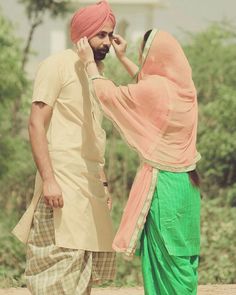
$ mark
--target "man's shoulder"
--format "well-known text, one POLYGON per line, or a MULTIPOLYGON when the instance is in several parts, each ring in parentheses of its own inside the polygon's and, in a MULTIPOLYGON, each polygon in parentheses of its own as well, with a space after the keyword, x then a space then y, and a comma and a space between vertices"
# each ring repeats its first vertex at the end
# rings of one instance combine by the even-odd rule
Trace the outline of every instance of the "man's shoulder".
POLYGON ((63 64, 64 61, 68 59, 71 55, 71 51, 73 50, 70 49, 65 49, 65 50, 52 54, 43 60, 41 63, 46 64, 44 63, 51 64, 49 63, 56 64, 54 63, 59 64, 63 64))

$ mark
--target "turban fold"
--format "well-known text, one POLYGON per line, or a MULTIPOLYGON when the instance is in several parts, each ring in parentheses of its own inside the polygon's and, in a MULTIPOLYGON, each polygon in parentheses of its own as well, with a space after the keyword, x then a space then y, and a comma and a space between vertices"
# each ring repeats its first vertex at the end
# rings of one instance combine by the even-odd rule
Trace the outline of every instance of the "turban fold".
POLYGON ((72 18, 71 23, 70 29, 71 39, 74 44, 81 38, 86 37, 89 39, 93 37, 100 31, 101 31, 105 24, 110 21, 115 27, 116 22, 115 17, 107 1, 103 0, 96 4, 85 7, 80 9, 76 12, 72 18))

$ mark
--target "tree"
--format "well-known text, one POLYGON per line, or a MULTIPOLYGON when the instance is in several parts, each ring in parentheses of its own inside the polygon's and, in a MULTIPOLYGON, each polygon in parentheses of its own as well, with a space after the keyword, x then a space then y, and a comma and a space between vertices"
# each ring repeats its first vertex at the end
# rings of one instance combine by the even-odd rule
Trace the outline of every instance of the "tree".
MULTIPOLYGON (((34 33, 38 26, 43 23, 44 18, 47 13, 52 17, 62 16, 69 11, 69 2, 65 1, 47 0, 17 0, 21 3, 25 5, 26 11, 27 16, 30 23, 30 28, 28 36, 23 51, 21 55, 21 71, 23 72, 25 71, 25 67, 29 58, 30 51, 34 33)), ((13 121, 12 130, 12 134, 15 135, 20 130, 22 121, 21 122, 20 112, 21 106, 23 102, 22 99, 24 93, 23 89, 19 96, 15 100, 13 106, 13 111, 12 109, 13 115, 12 117, 13 121)))
MULTIPOLYGON (((25 75, 21 70, 21 58, 22 56, 20 47, 21 43, 15 36, 12 24, 0 14, 0 70, 2 74, 0 77, 0 116, 1 120, 0 129, 0 184, 1 186, 0 201, 2 208, 6 208, 7 204, 10 204, 12 200, 9 195, 17 192, 17 183, 19 187, 22 180, 27 173, 31 173, 32 169, 28 168, 32 166, 31 161, 26 161, 30 158, 29 149, 25 137, 22 137, 20 130, 12 136, 12 130, 14 122, 13 118, 16 114, 12 112, 14 108, 15 99, 21 95, 22 91, 26 91, 28 84, 25 75), (10 189, 14 186, 14 189, 10 189)), ((20 116, 24 116, 24 111, 22 108, 20 116)))
POLYGON ((219 85, 231 87, 236 84, 236 52, 235 48, 236 34, 236 28, 231 24, 227 22, 220 23, 213 23, 205 30, 199 33, 186 33, 186 37, 189 39, 184 49, 191 63, 193 71, 193 77, 197 86, 199 102, 205 103, 214 100, 218 92, 219 85))
MULTIPOLYGON (((235 156, 236 144, 235 140, 236 136, 235 129, 236 119, 235 115, 236 109, 235 97, 236 71, 234 64, 236 60, 236 28, 227 23, 213 23, 207 30, 194 35, 190 35, 190 40, 185 48, 189 59, 193 69, 193 76, 197 88, 200 105, 198 144, 203 159, 199 164, 202 176, 204 190, 209 197, 214 197, 219 196, 223 189, 227 189, 236 183, 236 175, 235 166, 236 160, 235 156)), ((236 195, 232 201, 232 203, 236 203, 236 195)))
POLYGON ((236 217, 236 132, 235 128, 236 124, 236 93, 235 89, 236 77, 236 28, 229 24, 225 23, 213 23, 205 31, 195 34, 187 35, 191 38, 184 48, 192 66, 194 79, 198 91, 199 103, 199 120, 198 147, 203 159, 199 163, 199 169, 202 180, 201 189, 203 197, 202 202, 202 241, 200 261, 200 274, 199 278, 201 283, 235 283, 236 273, 236 262, 234 254, 236 250, 236 233, 235 231, 236 217))
POLYGON ((0 104, 5 105, 13 101, 16 97, 20 95, 24 89, 26 85, 26 79, 24 75, 21 70, 21 65, 22 53, 20 47, 21 43, 20 40, 15 37, 14 33, 14 29, 11 23, 6 19, 5 19, 0 10, 0 52, 1 50, 0 59, 0 69, 1 73, 0 78, 0 90, 1 88, 0 97, 0 104))
POLYGON ((31 45, 34 33, 37 27, 43 23, 44 18, 47 13, 52 17, 57 17, 65 15, 70 9, 69 8, 69 1, 46 0, 17 0, 25 6, 28 19, 30 23, 30 28, 28 36, 23 52, 22 65, 22 67, 23 71, 28 60, 28 56, 30 52, 31 45))

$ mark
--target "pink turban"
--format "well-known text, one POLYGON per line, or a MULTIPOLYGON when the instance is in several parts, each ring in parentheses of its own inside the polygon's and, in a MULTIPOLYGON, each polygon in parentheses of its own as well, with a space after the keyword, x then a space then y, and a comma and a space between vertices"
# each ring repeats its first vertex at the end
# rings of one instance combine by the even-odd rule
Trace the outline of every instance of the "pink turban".
POLYGON ((103 0, 96 4, 85 7, 78 10, 74 15, 71 21, 71 28, 70 26, 71 34, 71 39, 74 44, 81 38, 86 36, 89 39, 93 37, 100 31, 101 31, 105 24, 110 21, 115 27, 116 22, 115 17, 107 1, 103 0))

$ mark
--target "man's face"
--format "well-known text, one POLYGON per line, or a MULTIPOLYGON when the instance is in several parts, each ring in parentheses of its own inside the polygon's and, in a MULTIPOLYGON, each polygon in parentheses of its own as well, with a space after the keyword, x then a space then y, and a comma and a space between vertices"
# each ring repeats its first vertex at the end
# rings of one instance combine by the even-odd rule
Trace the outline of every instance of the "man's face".
POLYGON ((89 43, 92 48, 94 55, 94 59, 97 61, 103 60, 109 51, 111 44, 111 43, 113 36, 113 32, 114 28, 112 24, 108 23, 107 23, 100 32, 97 33, 96 36, 92 37, 89 41, 89 43))

